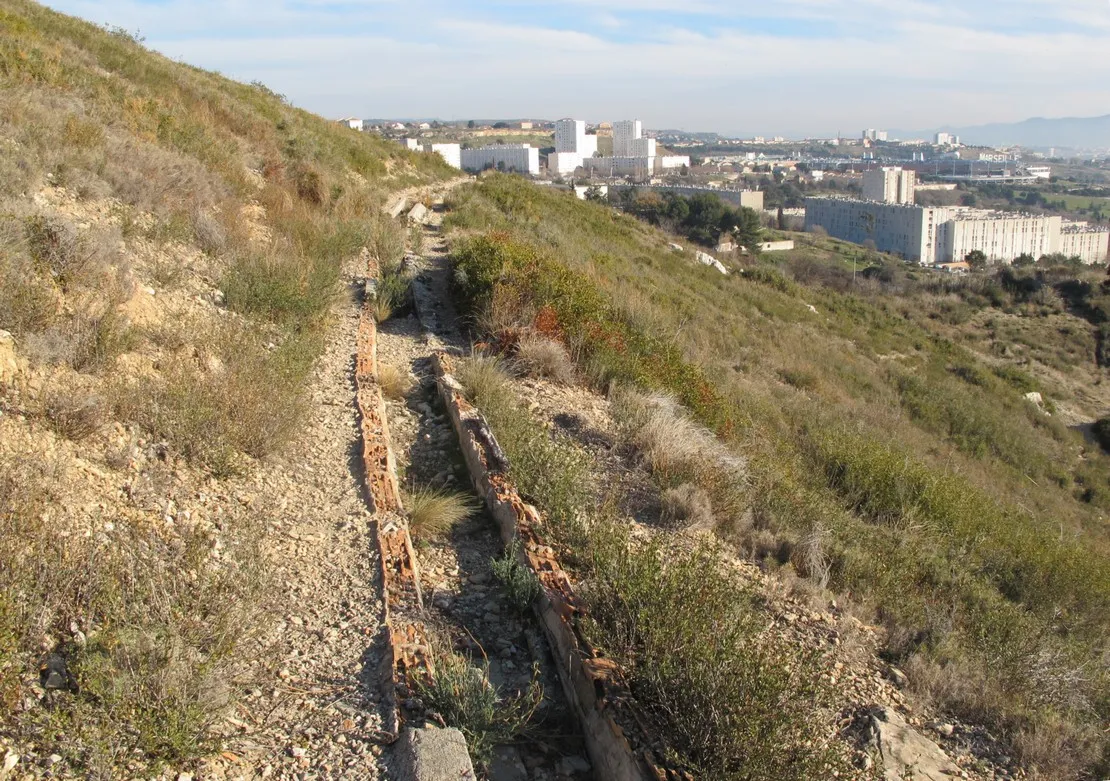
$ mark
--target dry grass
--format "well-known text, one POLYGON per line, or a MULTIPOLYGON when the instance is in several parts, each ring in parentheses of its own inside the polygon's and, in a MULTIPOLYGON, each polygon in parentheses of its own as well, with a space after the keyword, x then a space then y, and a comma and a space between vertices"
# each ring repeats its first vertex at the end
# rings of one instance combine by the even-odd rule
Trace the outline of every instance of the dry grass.
POLYGON ((410 532, 418 539, 427 540, 443 536, 455 526, 478 511, 479 504, 473 495, 439 488, 421 487, 408 492, 405 498, 405 504, 409 512, 410 532))
POLYGON ((516 363, 530 376, 549 379, 562 384, 572 384, 575 378, 574 366, 566 350, 561 343, 539 334, 530 333, 520 338, 515 356, 516 363))
POLYGON ((667 489, 662 496, 661 520, 667 525, 677 528, 695 528, 712 529, 716 526, 711 498, 703 488, 693 484, 685 483, 674 488, 667 489))
POLYGON ((830 562, 826 552, 829 536, 827 529, 817 522, 793 549, 791 559, 795 569, 798 574, 811 580, 821 588, 827 587, 830 574, 830 562))
POLYGON ((457 366, 457 378, 464 387, 467 397, 472 401, 479 399, 492 399, 504 395, 503 391, 509 379, 509 375, 502 360, 494 356, 475 354, 457 366))
POLYGON ((412 389, 413 381, 408 372, 390 364, 379 364, 378 369, 377 380, 384 396, 395 401, 403 401, 412 389))
POLYGON ((712 432, 693 421, 683 407, 667 394, 645 394, 624 386, 614 386, 611 391, 612 412, 622 441, 634 450, 662 484, 674 488, 688 483, 700 487, 712 500, 712 513, 719 526, 735 527, 746 509, 747 463, 727 448, 712 432))

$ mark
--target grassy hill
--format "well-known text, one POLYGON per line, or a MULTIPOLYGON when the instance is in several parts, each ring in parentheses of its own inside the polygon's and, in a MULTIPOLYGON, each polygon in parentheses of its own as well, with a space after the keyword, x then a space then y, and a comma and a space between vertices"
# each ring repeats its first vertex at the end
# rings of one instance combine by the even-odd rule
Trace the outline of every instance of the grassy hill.
POLYGON ((210 728, 234 696, 242 672, 257 665, 253 641, 266 621, 265 523, 235 485, 297 437, 307 406, 306 386, 339 295, 341 266, 364 251, 399 258, 403 238, 379 208, 394 191, 447 178, 451 171, 435 156, 417 155, 295 108, 263 86, 240 84, 149 52, 123 30, 102 29, 22 0, 0 0, 0 330, 0 486, 0 738, 42 757, 57 751, 71 766, 100 777, 140 774, 147 763, 174 762, 212 749, 210 728), (204 517, 175 510, 174 496, 205 503, 204 517))
POLYGON ((733 485, 716 509, 717 533, 743 554, 824 583, 871 614, 886 630, 885 656, 906 671, 919 700, 995 731, 1010 743, 1026 766, 1046 778, 1088 778, 1107 771, 1110 685, 1106 626, 1110 626, 1110 460, 1063 421, 1091 420, 1104 410, 1100 279, 1072 268, 1009 272, 953 281, 888 260, 853 276, 858 249, 817 237, 786 257, 767 258, 726 277, 667 247, 673 238, 616 211, 507 176, 491 176, 453 196, 447 221, 459 259, 458 285, 484 328, 527 326, 560 337, 598 389, 617 381, 670 392, 749 463, 750 477, 738 506, 733 485), (1032 390, 1043 394, 1045 409, 1025 397, 1032 390))

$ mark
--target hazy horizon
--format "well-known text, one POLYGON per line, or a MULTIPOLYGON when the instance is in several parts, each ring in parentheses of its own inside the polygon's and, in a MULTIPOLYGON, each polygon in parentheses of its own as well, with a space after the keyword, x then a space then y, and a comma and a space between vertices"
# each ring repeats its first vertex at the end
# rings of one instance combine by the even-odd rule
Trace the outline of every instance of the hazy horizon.
POLYGON ((99 23, 119 26, 145 36, 147 45, 171 57, 245 81, 260 80, 298 105, 326 116, 468 118, 573 116, 593 121, 637 116, 649 127, 797 137, 842 133, 854 137, 865 127, 902 130, 1021 121, 1031 117, 1088 117, 1110 113, 1110 58, 1105 57, 1105 41, 1110 32, 1110 4, 1104 0, 1073 0, 1065 5, 1010 0, 1005 9, 984 0, 915 0, 892 7, 880 0, 787 0, 771 5, 721 0, 485 0, 462 7, 439 0, 277 0, 268 4, 250 0, 50 0, 50 7, 99 23))

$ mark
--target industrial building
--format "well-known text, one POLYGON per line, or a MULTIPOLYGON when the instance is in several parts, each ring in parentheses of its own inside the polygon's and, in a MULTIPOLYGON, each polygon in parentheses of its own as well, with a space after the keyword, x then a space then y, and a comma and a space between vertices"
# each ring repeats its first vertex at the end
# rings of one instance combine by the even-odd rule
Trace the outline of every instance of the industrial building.
POLYGON ((1037 258, 1047 254, 1061 253, 1069 257, 1077 256, 1086 264, 1106 263, 1110 236, 1110 229, 1094 227, 1083 223, 1064 223, 1061 217, 999 212, 962 207, 928 208, 902 203, 893 203, 837 197, 813 197, 806 200, 806 230, 819 226, 832 237, 860 244, 872 241, 878 250, 927 265, 960 261, 975 249, 984 252, 988 259, 1008 263, 1024 253, 1037 258))
POLYGON ((460 159, 461 169, 469 171, 481 171, 491 168, 535 175, 539 175, 539 149, 526 144, 516 144, 512 145, 493 145, 461 150, 460 159))

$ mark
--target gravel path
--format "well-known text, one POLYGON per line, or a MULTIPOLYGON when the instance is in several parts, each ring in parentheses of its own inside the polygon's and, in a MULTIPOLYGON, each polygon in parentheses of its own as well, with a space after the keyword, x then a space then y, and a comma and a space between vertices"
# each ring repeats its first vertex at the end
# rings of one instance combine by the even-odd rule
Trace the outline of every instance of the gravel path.
POLYGON ((381 753, 378 673, 383 645, 380 569, 361 480, 359 420, 355 409, 354 356, 359 315, 357 292, 362 282, 353 263, 345 276, 351 293, 336 309, 335 322, 311 384, 310 420, 302 437, 281 459, 265 464, 250 484, 248 500, 269 519, 269 556, 280 594, 274 594, 277 623, 262 641, 270 669, 258 678, 278 683, 252 690, 243 700, 236 718, 229 721, 228 751, 210 763, 209 773, 230 778, 308 779, 313 778, 375 779, 379 776, 377 758, 381 753))

